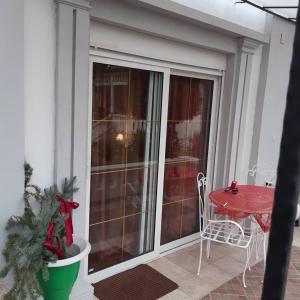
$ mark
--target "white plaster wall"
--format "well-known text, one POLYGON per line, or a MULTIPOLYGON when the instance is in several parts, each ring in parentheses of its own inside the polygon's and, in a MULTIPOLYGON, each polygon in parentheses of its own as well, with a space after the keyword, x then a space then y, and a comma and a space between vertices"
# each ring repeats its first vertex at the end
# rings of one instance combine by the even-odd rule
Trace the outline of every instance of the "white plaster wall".
POLYGON ((261 11, 256 8, 246 4, 237 3, 237 0, 211 0, 207 1, 191 0, 172 0, 172 1, 192 8, 212 15, 248 28, 263 33, 265 32, 266 14, 265 12, 261 11))
POLYGON ((197 67, 220 70, 224 70, 226 67, 226 56, 222 53, 173 41, 142 33, 99 22, 92 22, 91 25, 90 44, 94 47, 130 54, 162 61, 179 63, 197 67))
POLYGON ((54 128, 55 118, 54 114, 55 102, 54 98, 55 62, 55 4, 53 0, 24 0, 24 34, 25 38, 24 53, 24 57, 25 109, 25 158, 32 166, 34 170, 33 182, 43 187, 53 183, 54 149, 54 128))
MULTIPOLYGON (((132 48, 137 52, 144 47, 143 42, 149 44, 147 41, 153 40, 161 38, 167 41, 179 42, 182 45, 190 45, 227 53, 233 53, 237 50, 236 39, 231 35, 204 27, 203 24, 192 23, 187 17, 175 17, 170 14, 165 13, 164 9, 159 8, 154 4, 155 10, 143 7, 132 1, 112 0, 97 0, 92 3, 91 17, 98 22, 105 30, 108 25, 104 26, 104 22, 112 26, 113 23, 120 36, 129 29, 140 34, 142 42, 130 44, 132 48)), ((123 50, 118 48, 125 38, 112 36, 110 43, 119 51, 123 50)), ((163 53, 164 49, 160 50, 159 48, 155 49, 150 48, 148 52, 154 51, 161 52, 160 56, 164 55, 167 59, 168 53, 163 53)), ((179 48, 175 43, 173 48, 179 48)), ((167 2, 160 2, 161 5, 167 2)), ((131 39, 126 42, 131 43, 131 39)), ((148 2, 154 2, 149 0, 148 2)))
MULTIPOLYGON (((24 47, 23 14, 23 2, 19 0, 1 0, 0 3, 0 103, 0 162, 1 166, 0 171, 0 201, 1 205, 0 214, 0 253, 2 252, 6 237, 5 225, 9 217, 12 215, 21 213, 23 209, 22 202, 22 197, 24 186, 23 166, 24 158, 24 120, 23 116, 24 106, 24 97, 23 99, 24 83, 23 76, 24 64, 23 45, 24 47)), ((4 265, 4 260, 2 254, 0 254, 0 270, 4 265)), ((2 299, 1 295, 2 279, 0 282, 0 299, 2 299)), ((7 278, 3 281, 7 282, 11 278, 7 278)))
POLYGON ((289 79, 290 62, 291 62, 295 25, 282 20, 278 18, 274 18, 272 27, 271 38, 266 77, 261 79, 266 81, 262 118, 258 156, 258 163, 271 165, 276 168, 278 162, 282 129, 283 118, 285 109, 287 91, 289 79), (283 40, 284 44, 281 44, 281 33, 283 36, 283 40))

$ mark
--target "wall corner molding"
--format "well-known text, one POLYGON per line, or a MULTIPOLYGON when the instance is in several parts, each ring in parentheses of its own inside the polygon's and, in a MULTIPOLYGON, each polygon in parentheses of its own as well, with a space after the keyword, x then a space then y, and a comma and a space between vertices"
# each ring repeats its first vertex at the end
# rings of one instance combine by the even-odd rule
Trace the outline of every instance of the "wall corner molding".
POLYGON ((92 0, 54 0, 55 3, 59 4, 59 3, 71 6, 75 8, 87 10, 89 11, 91 8, 91 4, 92 0))
POLYGON ((246 38, 238 38, 238 47, 240 52, 242 52, 253 55, 255 51, 262 43, 252 39, 246 38))

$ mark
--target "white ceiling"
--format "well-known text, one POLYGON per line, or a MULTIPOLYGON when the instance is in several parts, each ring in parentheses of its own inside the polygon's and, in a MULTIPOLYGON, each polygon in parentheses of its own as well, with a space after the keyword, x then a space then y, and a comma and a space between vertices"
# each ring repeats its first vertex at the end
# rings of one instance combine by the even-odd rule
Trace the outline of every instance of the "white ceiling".
MULTIPOLYGON (((249 1, 264 7, 267 6, 298 6, 298 0, 256 0, 252 1, 249 1)), ((275 8, 273 9, 269 9, 276 13, 281 15, 287 18, 296 18, 297 13, 297 9, 290 9, 292 8, 286 9, 275 8)))

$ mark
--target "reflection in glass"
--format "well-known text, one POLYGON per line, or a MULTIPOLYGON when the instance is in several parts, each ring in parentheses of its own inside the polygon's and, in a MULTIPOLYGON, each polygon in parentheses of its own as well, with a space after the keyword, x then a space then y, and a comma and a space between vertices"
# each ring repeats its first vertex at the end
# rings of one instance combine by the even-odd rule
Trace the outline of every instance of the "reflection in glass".
POLYGON ((162 89, 162 73, 116 66, 93 63, 93 70, 92 138, 90 204, 90 240, 92 248, 89 258, 89 273, 95 272, 148 252, 152 251, 154 246, 154 238, 159 139, 162 89))
POLYGON ((170 84, 166 146, 163 203, 162 216, 161 244, 165 244, 183 237, 190 235, 199 231, 199 220, 196 179, 196 176, 199 171, 206 173, 206 166, 208 151, 210 114, 211 108, 213 81, 179 76, 170 75, 170 84))

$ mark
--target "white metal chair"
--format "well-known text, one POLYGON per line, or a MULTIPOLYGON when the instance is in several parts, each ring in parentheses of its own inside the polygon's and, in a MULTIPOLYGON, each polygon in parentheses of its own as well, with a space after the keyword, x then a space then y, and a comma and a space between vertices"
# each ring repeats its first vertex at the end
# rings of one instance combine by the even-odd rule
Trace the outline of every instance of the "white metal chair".
POLYGON ((208 185, 207 179, 203 173, 199 173, 197 176, 197 184, 199 196, 199 208, 200 230, 200 251, 198 271, 197 274, 200 275, 201 265, 202 261, 203 245, 203 240, 207 240, 207 251, 209 251, 211 241, 229 245, 235 247, 242 248, 246 250, 246 261, 244 270, 243 275, 243 286, 246 287, 245 280, 245 275, 247 268, 250 268, 249 264, 251 251, 250 247, 251 243, 252 236, 251 232, 245 234, 245 231, 240 224, 234 221, 228 220, 213 220, 211 217, 211 211, 209 203, 207 197, 206 193, 207 183, 208 185))
POLYGON ((270 187, 275 185, 276 177, 276 171, 274 168, 267 164, 257 164, 247 171, 248 179, 247 181, 252 184, 270 186, 270 187))
MULTIPOLYGON (((264 185, 270 187, 275 186, 276 180, 276 170, 269 165, 265 164, 257 164, 247 171, 248 179, 251 179, 251 184, 264 185)), ((258 222, 254 222, 254 231, 252 227, 252 229, 254 236, 256 259, 260 258, 258 254, 259 250, 259 241, 260 235, 262 235, 263 247, 263 254, 264 268, 266 264, 267 233, 262 231, 257 223, 258 222)), ((298 203, 297 208, 296 221, 299 217, 300 215, 300 206, 298 203)))
MULTIPOLYGON (((276 171, 270 165, 264 164, 257 164, 247 171, 248 178, 248 182, 250 181, 251 184, 264 185, 270 187, 274 186, 275 185, 276 177, 276 171)), ((267 233, 263 232, 260 227, 255 220, 251 225, 251 229, 253 233, 254 237, 255 249, 255 254, 257 260, 259 258, 260 236, 262 236, 263 250, 263 256, 264 266, 265 268, 266 260, 266 251, 267 237, 267 233)))

